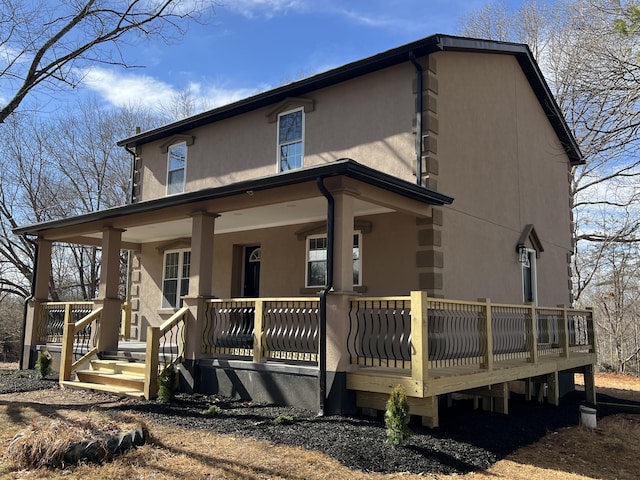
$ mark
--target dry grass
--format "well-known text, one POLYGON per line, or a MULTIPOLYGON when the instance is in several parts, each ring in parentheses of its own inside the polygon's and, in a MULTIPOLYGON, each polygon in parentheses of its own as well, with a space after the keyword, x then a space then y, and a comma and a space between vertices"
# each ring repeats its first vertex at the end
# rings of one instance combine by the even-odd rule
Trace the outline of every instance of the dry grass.
MULTIPOLYGON (((87 392, 47 391, 14 395, 0 395, 0 442, 4 447, 0 461, 0 478, 49 479, 84 479, 88 478, 117 479, 125 478, 152 479, 301 479, 320 480, 340 478, 357 480, 361 479, 412 480, 431 478, 458 480, 495 479, 531 480, 535 478, 569 480, 596 478, 625 480, 638 478, 638 459, 640 455, 640 415, 628 414, 612 415, 599 420, 594 432, 577 426, 550 433, 539 441, 520 449, 485 471, 459 476, 422 476, 407 474, 381 475, 349 470, 333 459, 320 453, 227 435, 221 435, 203 431, 194 432, 182 428, 151 424, 152 442, 101 466, 83 465, 55 470, 40 468, 27 470, 20 468, 5 448, 17 432, 46 418, 75 423, 99 416, 100 409, 111 405, 105 397, 87 392)), ((640 379, 598 374, 596 383, 599 389, 624 387, 624 390, 606 390, 611 396, 627 395, 640 401, 640 379)), ((135 422, 135 418, 123 416, 112 420, 118 423, 135 422)))

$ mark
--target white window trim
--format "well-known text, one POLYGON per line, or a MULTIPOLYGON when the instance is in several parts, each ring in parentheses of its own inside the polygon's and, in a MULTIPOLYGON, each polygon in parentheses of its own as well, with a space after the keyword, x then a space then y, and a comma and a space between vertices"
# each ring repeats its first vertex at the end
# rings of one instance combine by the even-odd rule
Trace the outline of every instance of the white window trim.
MULTIPOLYGON (((308 278, 309 262, 309 248, 311 239, 320 238, 327 238, 327 234, 315 234, 313 235, 307 235, 305 242, 306 246, 305 247, 305 288, 312 288, 321 287, 325 285, 308 285, 309 276, 308 278)), ((362 240, 363 236, 361 231, 354 231, 353 236, 358 235, 359 259, 360 268, 359 273, 359 281, 357 284, 353 284, 354 287, 358 287, 362 286, 363 270, 363 265, 362 240)), ((353 248, 353 244, 351 250, 351 252, 353 248)))
POLYGON ((281 151, 280 146, 281 146, 279 138, 280 138, 280 120, 283 116, 300 111, 302 112, 302 124, 301 141, 302 145, 301 158, 301 164, 300 168, 304 167, 305 147, 305 127, 306 123, 304 107, 299 107, 294 109, 282 112, 278 114, 277 119, 276 126, 277 124, 276 133, 276 173, 282 173, 283 171, 281 168, 281 157, 280 155, 281 151))
POLYGON ((185 140, 181 142, 177 142, 172 144, 167 147, 166 174, 166 178, 165 182, 166 188, 166 195, 168 196, 177 195, 185 192, 186 184, 187 173, 188 155, 188 144, 185 140), (173 193, 169 193, 169 175, 171 171, 176 171, 178 169, 170 170, 170 164, 171 152, 172 148, 179 147, 177 146, 184 145, 185 151, 184 172, 182 186, 181 191, 173 193))
POLYGON ((177 310, 180 306, 180 299, 188 294, 188 292, 181 292, 181 286, 183 278, 182 274, 184 263, 184 253, 192 251, 189 249, 173 249, 171 250, 167 250, 163 252, 162 280, 161 287, 160 309, 165 310, 177 310), (177 289, 177 306, 164 306, 165 293, 164 288, 166 277, 166 264, 167 256, 172 253, 178 253, 178 266, 177 289))
MULTIPOLYGON (((537 282, 537 254, 536 250, 532 249, 527 249, 527 251, 531 272, 531 285, 533 301, 533 304, 538 305, 537 282)), ((522 283, 523 303, 528 301, 525 297, 524 287, 525 283, 525 266, 523 263, 522 268, 522 283)))

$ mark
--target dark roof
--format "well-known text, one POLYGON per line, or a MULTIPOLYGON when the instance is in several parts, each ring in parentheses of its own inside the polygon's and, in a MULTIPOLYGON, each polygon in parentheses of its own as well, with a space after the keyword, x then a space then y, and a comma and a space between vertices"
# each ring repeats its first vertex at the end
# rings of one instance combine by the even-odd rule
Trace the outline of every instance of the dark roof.
POLYGON ((99 221, 126 215, 152 212, 162 208, 172 207, 201 201, 212 200, 245 193, 292 185, 316 180, 320 177, 346 176, 386 190, 404 197, 432 205, 440 206, 452 203, 454 198, 401 179, 360 164, 351 159, 341 159, 330 163, 289 171, 276 175, 219 186, 117 207, 77 216, 19 227, 12 231, 16 234, 34 234, 51 229, 72 226, 94 221, 99 221))
POLYGON ((456 51, 514 55, 517 59, 530 84, 572 163, 583 163, 583 158, 578 145, 565 120, 544 78, 527 45, 437 34, 349 64, 244 99, 125 139, 117 143, 121 146, 133 147, 181 133, 211 123, 280 102, 289 97, 304 96, 310 92, 408 61, 410 53, 418 57, 441 51, 456 51))

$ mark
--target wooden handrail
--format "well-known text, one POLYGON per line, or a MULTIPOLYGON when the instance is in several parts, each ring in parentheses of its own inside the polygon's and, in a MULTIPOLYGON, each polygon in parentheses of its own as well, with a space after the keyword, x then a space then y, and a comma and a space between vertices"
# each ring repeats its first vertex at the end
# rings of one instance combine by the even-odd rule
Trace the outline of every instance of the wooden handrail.
POLYGON ((60 381, 67 381, 71 379, 71 374, 77 366, 87 360, 91 356, 97 352, 97 348, 92 349, 79 360, 73 363, 73 345, 76 333, 98 318, 102 315, 103 307, 98 308, 87 315, 77 322, 74 322, 71 313, 71 306, 74 302, 66 302, 62 347, 60 373, 60 381))
POLYGON ((159 363, 160 339, 183 319, 189 310, 186 306, 177 311, 167 320, 158 327, 147 327, 147 334, 145 363, 145 379, 144 392, 145 398, 150 399, 154 398, 157 393, 157 382, 159 363))

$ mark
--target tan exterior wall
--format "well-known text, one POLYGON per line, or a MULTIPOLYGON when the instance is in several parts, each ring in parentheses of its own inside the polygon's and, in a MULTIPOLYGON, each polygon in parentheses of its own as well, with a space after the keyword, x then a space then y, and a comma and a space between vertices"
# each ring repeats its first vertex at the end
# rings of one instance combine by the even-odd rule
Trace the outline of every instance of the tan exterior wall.
POLYGON ((525 224, 533 224, 544 248, 538 260, 538 301, 543 306, 569 302, 567 255, 571 250, 568 172, 568 159, 531 88, 514 57, 503 55, 452 53, 439 53, 434 56, 437 64, 438 104, 447 106, 437 111, 438 127, 438 189, 455 198, 454 204, 443 209, 442 241, 444 257, 443 296, 450 298, 470 299, 487 296, 498 302, 522 302, 522 272, 516 256, 515 248, 525 224))
MULTIPOLYGON (((306 97, 314 102, 313 110, 305 114, 304 167, 330 162, 342 158, 351 158, 361 163, 410 181, 414 182, 415 138, 412 127, 415 117, 415 96, 411 88, 416 73, 409 62, 314 92, 306 97)), ((202 127, 186 133, 195 137, 194 144, 188 147, 186 192, 275 174, 277 170, 276 144, 277 140, 277 122, 269 122, 268 115, 277 105, 265 108, 202 127)), ((166 196, 167 153, 160 148, 167 140, 140 146, 141 168, 139 174, 142 200, 166 196)), ((288 109, 296 107, 294 102, 288 109)))
MULTIPOLYGON (((241 251, 241 247, 260 245, 262 254, 260 282, 260 297, 287 297, 318 294, 319 288, 305 289, 306 240, 298 238, 297 232, 309 225, 303 224, 283 227, 216 235, 214 246, 213 273, 213 295, 220 298, 241 297, 240 280, 242 264, 234 250, 241 251)), ((376 296, 405 295, 417 287, 415 269, 416 227, 414 218, 403 214, 382 214, 362 217, 357 219, 371 223, 371 232, 363 233, 361 246, 363 294, 376 296), (388 245, 395 245, 392 251, 388 245)), ((133 278, 133 323, 134 335, 142 334, 143 339, 146 326, 157 326, 174 312, 170 309, 161 309, 163 249, 170 250, 190 247, 188 242, 178 243, 164 242, 143 245, 142 250, 136 254, 135 267, 133 278)))

